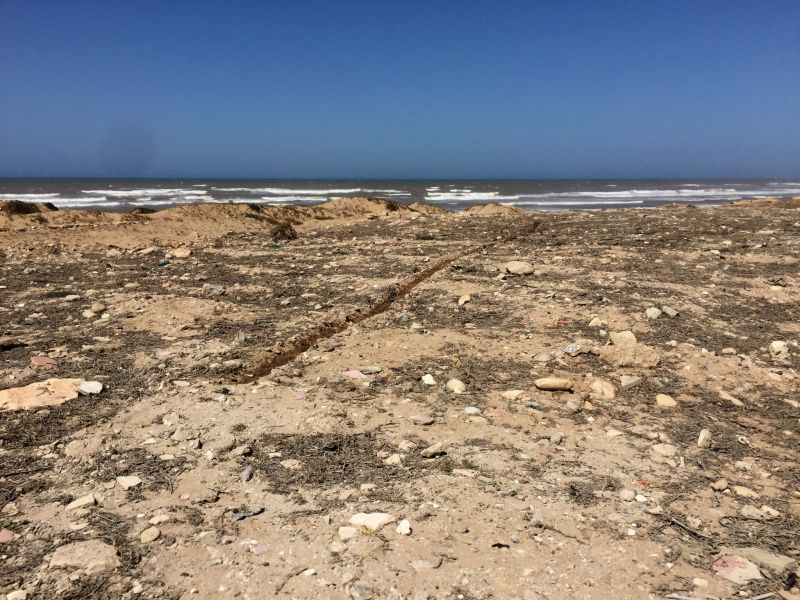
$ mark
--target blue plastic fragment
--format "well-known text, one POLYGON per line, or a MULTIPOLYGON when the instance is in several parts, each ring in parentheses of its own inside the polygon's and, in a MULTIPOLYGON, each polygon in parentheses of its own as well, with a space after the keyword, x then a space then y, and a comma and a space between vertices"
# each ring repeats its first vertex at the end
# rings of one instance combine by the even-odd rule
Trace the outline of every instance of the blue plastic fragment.
POLYGON ((248 512, 241 512, 236 514, 232 517, 234 521, 240 521, 252 516, 255 516, 263 513, 266 510, 262 507, 260 507, 248 512))

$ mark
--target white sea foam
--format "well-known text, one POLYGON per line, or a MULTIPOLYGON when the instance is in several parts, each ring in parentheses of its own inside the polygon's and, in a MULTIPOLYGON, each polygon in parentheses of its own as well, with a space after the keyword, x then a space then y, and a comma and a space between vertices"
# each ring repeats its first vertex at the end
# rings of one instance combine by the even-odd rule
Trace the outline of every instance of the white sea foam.
POLYGON ((232 188, 214 187, 211 190, 226 192, 247 192, 253 194, 299 195, 325 195, 348 194, 364 191, 360 188, 338 189, 316 189, 312 190, 306 189, 278 188, 269 187, 263 188, 231 187, 232 188))
POLYGON ((49 199, 59 196, 59 193, 38 193, 26 194, 8 193, 0 194, 0 200, 19 200, 23 201, 40 200, 46 201, 49 199))
POLYGON ((620 200, 616 201, 600 200, 574 200, 538 201, 531 201, 519 200, 521 201, 509 202, 509 204, 525 206, 579 206, 600 205, 605 206, 628 205, 639 205, 644 203, 644 200, 620 200))
POLYGON ((433 202, 450 201, 482 201, 505 202, 520 199, 519 195, 508 195, 502 196, 497 192, 431 192, 426 196, 426 200, 433 202))
POLYGON ((81 190, 84 194, 109 196, 114 197, 122 197, 168 196, 203 195, 208 193, 207 191, 194 189, 176 189, 154 188, 148 189, 111 190, 81 190))
POLYGON ((365 193, 372 193, 388 195, 397 195, 410 196, 411 192, 399 190, 395 190, 389 189, 390 190, 372 189, 364 189, 360 191, 362 191, 365 193))

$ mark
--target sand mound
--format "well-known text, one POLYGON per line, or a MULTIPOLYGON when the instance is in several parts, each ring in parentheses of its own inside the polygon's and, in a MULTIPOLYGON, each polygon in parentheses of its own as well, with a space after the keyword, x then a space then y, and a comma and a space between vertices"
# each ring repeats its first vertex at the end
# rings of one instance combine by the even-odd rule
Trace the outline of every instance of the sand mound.
POLYGON ((8 201, 0 201, 0 213, 7 216, 24 215, 36 214, 44 212, 50 212, 59 210, 52 203, 32 203, 15 200, 8 201))
POLYGON ((409 208, 416 212, 429 215, 445 215, 451 212, 441 207, 416 202, 409 205, 408 208, 409 208))
POLYGON ((507 215, 513 215, 526 214, 526 211, 518 207, 507 205, 503 205, 496 203, 490 203, 488 204, 476 205, 469 208, 464 211, 466 214, 484 216, 507 215))

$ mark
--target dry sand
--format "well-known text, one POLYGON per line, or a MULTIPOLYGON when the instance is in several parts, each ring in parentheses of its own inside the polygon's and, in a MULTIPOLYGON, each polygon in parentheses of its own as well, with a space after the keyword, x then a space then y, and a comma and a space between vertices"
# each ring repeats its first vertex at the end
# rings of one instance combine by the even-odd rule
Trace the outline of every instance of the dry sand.
POLYGON ((747 202, 710 209, 675 206, 660 209, 536 214, 492 205, 455 215, 430 207, 348 198, 312 208, 271 208, 243 205, 192 206, 139 215, 50 210, 42 205, 29 215, 14 203, 0 204, 0 411, 0 593, 10 598, 258 598, 451 599, 795 598, 800 538, 800 202, 747 202))

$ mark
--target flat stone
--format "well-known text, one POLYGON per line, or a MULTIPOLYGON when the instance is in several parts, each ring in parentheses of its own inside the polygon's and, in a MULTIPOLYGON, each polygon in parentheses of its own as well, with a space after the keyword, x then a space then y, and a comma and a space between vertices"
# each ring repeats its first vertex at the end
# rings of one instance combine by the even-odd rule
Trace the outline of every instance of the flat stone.
POLYGON ((159 514, 149 519, 148 524, 156 526, 165 523, 169 522, 173 519, 169 514, 159 514))
POLYGON ((590 386, 590 393, 595 399, 604 400, 614 400, 616 393, 614 386, 610 381, 602 379, 595 379, 590 386))
POLYGON ((729 487, 727 479, 722 478, 714 482, 711 486, 715 491, 720 491, 720 492, 725 490, 729 487))
POLYGON ((665 457, 670 457, 675 456, 677 452, 677 448, 675 446, 665 443, 655 444, 651 449, 655 454, 665 457))
POLYGON ((504 263, 500 266, 501 270, 508 273, 516 275, 529 275, 534 273, 534 267, 530 263, 522 261, 515 261, 517 260, 504 263))
POLYGON ((440 441, 422 450, 420 453, 421 457, 430 458, 446 454, 444 446, 440 441))
POLYGON ((574 385, 572 379, 552 377, 536 379, 534 383, 538 389, 548 391, 569 391, 573 389, 574 385))
POLYGON ((633 502, 636 496, 635 491, 631 489, 622 489, 618 494, 620 499, 626 502, 633 502))
POLYGON ((85 381, 79 385, 79 393, 83 395, 92 395, 101 393, 103 389, 103 383, 96 381, 85 381))
POLYGON ((84 380, 78 379, 62 379, 52 378, 43 381, 30 384, 26 386, 0 390, 0 410, 25 410, 49 406, 55 406, 78 397, 78 389, 84 380))
POLYGON ((377 374, 382 372, 382 367, 375 365, 365 365, 358 368, 362 373, 370 375, 377 374))
POLYGON ((135 476, 120 476, 116 478, 116 482, 122 489, 126 491, 132 488, 141 485, 142 481, 139 477, 135 476))
POLYGON ((58 364, 56 360, 47 356, 43 355, 38 355, 30 357, 30 363, 31 367, 38 368, 51 369, 56 368, 58 364))
POLYGON ((371 588, 361 585, 354 585, 349 589, 349 594, 352 600, 372 600, 375 596, 374 592, 371 588))
POLYGON ((739 585, 744 584, 752 580, 759 580, 763 578, 757 565, 750 561, 742 557, 728 554, 722 554, 716 559, 712 565, 714 572, 721 577, 739 585))
POLYGON ((357 527, 362 527, 370 531, 378 531, 384 526, 395 521, 395 517, 387 513, 382 513, 358 513, 352 516, 349 521, 350 525, 357 527))
POLYGON ((784 341, 780 340, 775 340, 770 343, 769 348, 770 355, 774 358, 778 359, 782 359, 787 357, 789 353, 789 348, 788 344, 784 341))
POLYGON ((597 328, 601 328, 604 324, 602 320, 598 317, 594 317, 588 324, 589 327, 597 328))
POLYGON ((760 497, 760 494, 749 488, 742 486, 737 485, 733 486, 732 490, 736 495, 741 497, 755 499, 760 497))
POLYGON ((761 510, 754 506, 750 505, 744 505, 740 510, 740 515, 747 519, 754 520, 763 520, 764 516, 761 510))
POLYGON ((797 563, 795 559, 788 556, 777 554, 755 547, 723 547, 720 548, 720 554, 725 555, 733 555, 741 557, 754 563, 760 567, 768 569, 777 575, 782 576, 795 570, 797 563))
POLYGON ((501 397, 508 400, 516 400, 524 396, 525 392, 524 390, 508 390, 501 393, 501 397))
POLYGON ((636 386, 642 383, 643 378, 638 376, 632 376, 624 375, 620 377, 620 384, 623 389, 628 389, 636 386))
POLYGON ((143 531, 140 535, 140 541, 143 543, 149 543, 153 542, 158 539, 161 535, 160 530, 156 527, 149 527, 143 531))
POLYGON ((656 397, 656 403, 659 407, 666 408, 673 408, 677 406, 677 402, 670 396, 665 394, 658 394, 656 397))
POLYGON ((671 307, 666 305, 661 308, 662 312, 671 318, 677 317, 679 313, 678 311, 671 307))
POLYGON ((457 379, 451 379, 446 383, 446 388, 450 391, 455 394, 461 394, 465 392, 467 388, 465 384, 461 381, 457 379))
POLYGON ((89 494, 79 498, 68 504, 65 508, 66 511, 69 511, 87 507, 93 506, 97 504, 97 500, 94 494, 89 494))
POLYGON ((97 314, 102 313, 106 310, 107 306, 103 303, 98 301, 99 302, 95 302, 90 306, 89 310, 97 314))
POLYGON ((422 376, 421 381, 426 385, 435 386, 437 383, 434 377, 430 374, 426 374, 422 376))
POLYGON ((414 414, 409 417, 409 420, 416 424, 421 425, 429 425, 434 424, 435 420, 432 416, 428 415, 420 414, 414 414))
POLYGON ((468 406, 470 407, 465 407, 464 411, 466 415, 471 416, 477 416, 481 414, 481 410, 479 409, 480 408, 468 406))
POLYGON ((96 539, 86 541, 72 543, 61 546, 54 551, 49 564, 50 568, 75 568, 84 570, 87 574, 92 575, 115 569, 121 565, 114 547, 96 539))
POLYGON ((173 258, 186 258, 192 254, 192 250, 188 248, 184 247, 180 247, 173 250, 169 252, 169 256, 173 258))
POLYGON ((0 544, 6 544, 12 541, 15 537, 15 533, 9 529, 3 528, 0 531, 0 544))
POLYGON ((358 531, 355 527, 347 526, 342 526, 338 528, 338 534, 339 538, 343 541, 348 541, 358 535, 358 531))
POLYGON ((391 466, 398 466, 402 464, 402 455, 395 453, 383 460, 384 464, 391 466))

